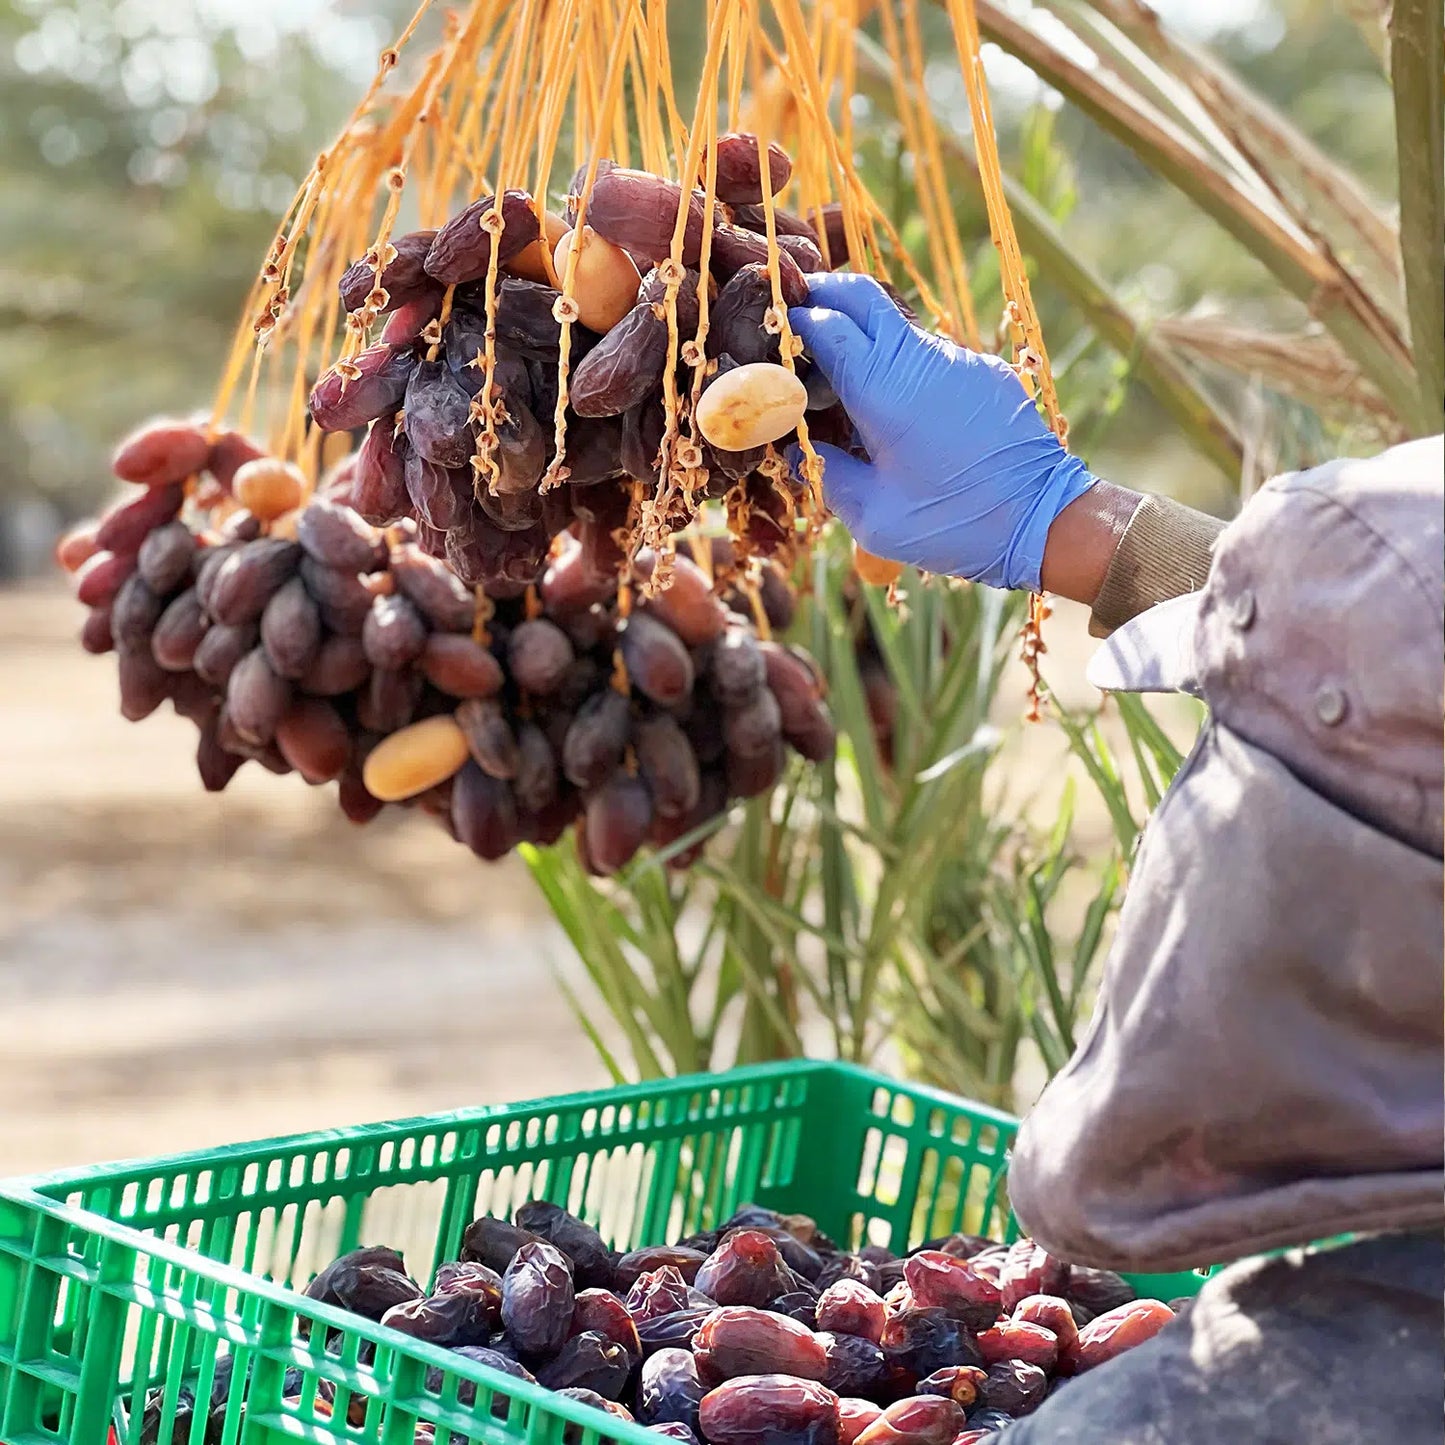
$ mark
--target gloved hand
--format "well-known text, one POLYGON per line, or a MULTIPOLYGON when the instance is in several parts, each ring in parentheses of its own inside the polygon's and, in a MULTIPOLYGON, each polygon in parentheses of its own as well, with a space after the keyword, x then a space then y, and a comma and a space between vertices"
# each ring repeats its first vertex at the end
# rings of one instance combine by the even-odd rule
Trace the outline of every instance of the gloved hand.
POLYGON ((828 378, 856 428, 872 465, 823 444, 825 500, 863 547, 879 556, 1002 588, 1038 590, 1046 536, 1056 516, 1095 482, 1081 461, 1068 453, 1047 427, 1014 371, 998 357, 969 351, 909 324, 877 282, 863 274, 810 274, 810 306, 790 309, 790 324, 828 378))

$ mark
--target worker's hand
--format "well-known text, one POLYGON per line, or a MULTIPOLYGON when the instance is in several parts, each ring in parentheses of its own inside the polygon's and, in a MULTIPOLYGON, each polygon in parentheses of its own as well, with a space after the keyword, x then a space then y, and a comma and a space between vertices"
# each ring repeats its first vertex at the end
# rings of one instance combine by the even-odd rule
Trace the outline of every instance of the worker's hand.
POLYGON ((810 306, 790 309, 789 321, 823 371, 852 419, 871 464, 823 444, 825 500, 867 551, 939 574, 959 576, 1002 588, 1039 590, 1046 537, 1057 515, 1095 482, 1081 461, 1069 455, 1045 424, 1014 371, 996 356, 972 352, 911 325, 876 281, 859 273, 809 275, 810 306))

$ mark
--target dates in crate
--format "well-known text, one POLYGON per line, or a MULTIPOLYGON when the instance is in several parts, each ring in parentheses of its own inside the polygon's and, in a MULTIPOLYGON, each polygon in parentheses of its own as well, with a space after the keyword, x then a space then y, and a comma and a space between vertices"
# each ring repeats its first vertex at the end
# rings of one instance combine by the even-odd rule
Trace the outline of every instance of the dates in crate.
POLYGON ((603 1334, 593 1331, 585 1331, 568 1338, 554 1358, 538 1368, 538 1382, 551 1389, 579 1388, 594 1391, 606 1399, 620 1399, 632 1372, 634 1360, 627 1350, 603 1334))
POLYGON ((538 1200, 521 1205, 514 1214, 515 1223, 556 1247, 570 1260, 575 1283, 579 1289, 605 1288, 611 1285, 613 1278, 613 1254, 595 1229, 556 1204, 538 1200))
POLYGON ((923 1395, 894 1402, 857 1437, 861 1445, 949 1445, 966 1424, 965 1411, 952 1398, 936 1395, 923 1395))
POLYGON ((1152 1300, 1135 1300, 1116 1307, 1098 1316, 1080 1330, 1076 1342, 1060 1362, 1061 1373, 1076 1374, 1096 1367, 1152 1337, 1176 1318, 1167 1304, 1152 1300))
POLYGON ((731 1380, 711 1391, 700 1404, 700 1423, 705 1438, 713 1445, 836 1445, 839 1436, 838 1397, 821 1384, 778 1374, 763 1374, 731 1380))
POLYGON ((904 1277, 915 1303, 923 1308, 940 1307, 976 1331, 987 1328, 997 1319, 1001 1308, 1000 1291, 992 1282, 974 1270, 967 1261, 942 1252, 925 1250, 913 1254, 904 1265, 904 1277))
POLYGON ((524 1356, 543 1357, 555 1354, 566 1341, 575 1305, 575 1293, 571 1268, 562 1252, 543 1240, 521 1245, 503 1275, 501 1317, 507 1332, 524 1356))
POLYGON ((776 1242, 767 1235, 757 1230, 737 1230, 727 1236, 700 1267, 695 1282, 697 1288, 721 1305, 746 1305, 760 1307, 792 1288, 792 1281, 776 1242))
POLYGON ((717 1308, 705 1321, 691 1343, 700 1377, 711 1385, 737 1376, 773 1372, 822 1381, 829 1371, 829 1360, 825 1344, 810 1330, 787 1317, 764 1309, 742 1306, 717 1308))

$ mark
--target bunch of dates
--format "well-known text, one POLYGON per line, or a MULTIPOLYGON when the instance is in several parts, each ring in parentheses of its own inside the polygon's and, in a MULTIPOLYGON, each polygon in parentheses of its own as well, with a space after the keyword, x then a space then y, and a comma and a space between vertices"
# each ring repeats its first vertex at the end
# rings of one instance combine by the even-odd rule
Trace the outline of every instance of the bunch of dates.
MULTIPOLYGON (((81 638, 88 651, 117 654, 121 713, 134 722, 168 702, 198 728, 197 768, 205 788, 218 792, 247 761, 318 784, 336 782, 341 809, 354 822, 368 822, 389 803, 421 807, 484 860, 498 859, 521 842, 552 843, 574 824, 583 859, 595 873, 614 873, 644 845, 673 845, 723 812, 732 799, 765 793, 780 778, 789 747, 815 761, 832 751, 834 732, 817 671, 806 653, 757 636, 753 616, 785 628, 794 600, 780 573, 745 592, 725 590, 732 556, 726 539, 698 554, 712 576, 685 554, 667 559, 668 584, 654 596, 623 605, 614 574, 596 572, 571 534, 555 539, 539 582, 474 589, 422 548, 410 521, 381 532, 345 503, 346 475, 308 498, 301 473, 231 432, 213 439, 199 426, 168 422, 151 424, 121 445, 114 469, 136 488, 100 518, 63 538, 58 553, 88 611, 81 638), (195 499, 210 496, 227 504, 207 512, 195 499)), ((634 570, 644 576, 663 563, 644 552, 634 570)))
POLYGON ((312 1280, 305 1293, 515 1377, 526 1379, 690 1445, 971 1445, 1030 1412, 1076 1377, 1154 1335, 1176 1316, 1169 1304, 1140 1299, 1118 1274, 1066 1265, 1025 1238, 1008 1246, 961 1233, 930 1242, 903 1258, 879 1247, 842 1251, 806 1217, 746 1205, 721 1226, 667 1245, 618 1254, 586 1223, 550 1202, 534 1201, 517 1208, 513 1220, 479 1217, 464 1232, 460 1260, 439 1267, 429 1293, 407 1274, 401 1255, 386 1248, 363 1248, 340 1258, 312 1280))
POLYGON ((588 193, 585 168, 572 179, 564 216, 543 211, 520 189, 477 199, 438 229, 407 232, 353 264, 339 284, 354 336, 365 340, 382 321, 376 341, 323 373, 310 396, 310 417, 325 432, 367 430, 356 460, 350 497, 358 513, 378 526, 412 518, 422 552, 445 558, 464 583, 534 582, 546 566, 549 539, 576 518, 583 547, 596 568, 617 567, 616 533, 629 528, 654 540, 689 523, 698 500, 727 498, 732 529, 751 555, 770 556, 791 547, 800 487, 780 455, 806 414, 810 435, 848 447, 852 426, 825 380, 800 357, 791 370, 781 363, 781 310, 806 300, 805 273, 823 267, 822 240, 834 265, 848 258, 840 217, 831 210, 813 222, 781 210, 774 213, 778 255, 776 294, 762 209, 762 155, 775 193, 789 178, 792 163, 776 144, 762 152, 756 137, 738 132, 720 138, 706 282, 701 273, 705 212, 703 193, 649 173, 600 161, 588 193), (689 410, 695 375, 702 383, 692 418, 697 435, 663 453, 669 366, 677 399, 689 410), (687 486, 646 529, 639 497, 657 492, 665 463, 687 486), (705 345, 697 347, 700 286, 709 297, 705 345), (681 262, 670 260, 676 224, 684 213, 681 262))

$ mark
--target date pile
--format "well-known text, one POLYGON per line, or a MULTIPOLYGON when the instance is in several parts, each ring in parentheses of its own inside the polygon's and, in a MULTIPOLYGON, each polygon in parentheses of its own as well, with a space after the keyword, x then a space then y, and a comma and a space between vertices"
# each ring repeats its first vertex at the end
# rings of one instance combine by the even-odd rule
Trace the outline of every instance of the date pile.
MULTIPOLYGON (((533 582, 545 568, 549 538, 576 516, 592 564, 617 570, 617 531, 655 546, 692 520, 697 500, 726 498, 731 528, 750 555, 770 556, 791 547, 800 491, 780 456, 807 412, 810 435, 848 447, 853 428, 826 382, 799 358, 795 375, 781 364, 780 320, 769 269, 758 140, 735 132, 718 140, 715 216, 710 234, 708 328, 702 353, 696 347, 705 216, 703 194, 650 173, 601 162, 576 231, 585 170, 573 178, 565 216, 542 215, 526 191, 510 190, 474 201, 439 229, 405 233, 352 265, 339 284, 353 334, 365 336, 384 315, 379 340, 321 375, 310 396, 310 417, 325 432, 369 428, 357 458, 352 499, 360 515, 379 526, 414 518, 422 550, 444 558, 466 583, 533 582), (664 401, 669 361, 686 412, 697 365, 703 377, 693 419, 700 439, 680 438, 664 401), (676 223, 685 210, 681 270, 669 260, 676 223), (562 385, 567 402, 560 435, 554 421, 562 385)), ((806 300, 805 274, 825 265, 814 222, 780 210, 775 213, 783 307, 806 300)), ((833 265, 848 255, 839 215, 818 216, 833 265)), ((766 150, 773 193, 788 181, 792 164, 779 146, 766 150)))
POLYGON ((878 1246, 844 1253, 805 1217, 746 1205, 720 1228, 665 1246, 616 1255, 590 1226, 555 1205, 536 1200, 519 1207, 512 1222, 484 1216, 467 1227, 459 1261, 440 1266, 430 1295, 406 1274, 402 1257, 390 1248, 362 1248, 337 1260, 311 1282, 305 1293, 516 1377, 529 1380, 690 1445, 971 1445, 1033 1410, 1073 1378, 1149 1338, 1176 1316, 1170 1305, 1138 1298, 1120 1275, 1066 1265, 1026 1239, 1007 1246, 964 1234, 931 1241, 903 1259, 878 1246))
MULTIPOLYGON (((672 561, 670 586, 620 617, 615 576, 594 571, 575 539, 560 540, 538 586, 476 593, 418 545, 409 522, 381 533, 332 496, 303 500, 300 474, 229 433, 213 443, 197 426, 159 422, 133 436, 116 455, 117 474, 142 486, 99 519, 64 538, 59 553, 88 612, 81 639, 88 651, 117 653, 121 713, 139 721, 168 701, 200 730, 196 767, 207 790, 222 790, 246 760, 320 784, 336 781, 341 809, 354 822, 368 822, 390 803, 421 807, 483 859, 498 859, 522 841, 552 843, 574 822, 583 859, 598 874, 616 872, 643 844, 672 844, 722 812, 731 799, 763 793, 782 775, 788 745, 814 761, 831 752, 835 732, 808 654, 759 638, 740 594, 720 600, 703 570, 683 555, 672 561), (198 474, 240 505, 215 529, 187 502, 183 481, 198 474)), ((758 596, 784 626, 792 595, 777 576, 758 596)), ((644 552, 637 565, 644 576, 655 562, 644 552)), ((727 562, 726 547, 706 560, 727 562)))

